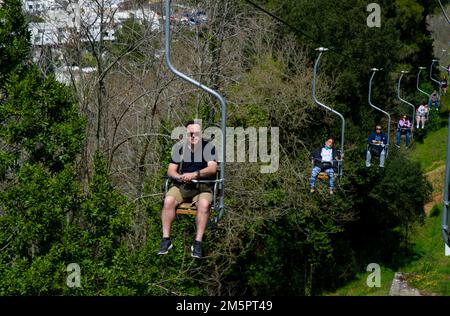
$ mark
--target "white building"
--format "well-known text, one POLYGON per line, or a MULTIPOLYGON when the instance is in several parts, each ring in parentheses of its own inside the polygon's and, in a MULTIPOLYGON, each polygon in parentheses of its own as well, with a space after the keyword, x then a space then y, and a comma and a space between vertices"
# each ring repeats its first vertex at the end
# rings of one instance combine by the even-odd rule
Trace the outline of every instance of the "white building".
POLYGON ((70 67, 69 66, 65 66, 63 67, 57 68, 55 71, 55 76, 56 80, 64 84, 68 85, 72 83, 72 79, 76 82, 78 82, 82 76, 86 76, 97 71, 97 69, 92 67, 79 68, 78 66, 74 66, 70 67))
POLYGON ((105 0, 103 7, 99 8, 97 2, 90 0, 24 0, 24 10, 41 18, 46 22, 30 24, 30 30, 32 34, 32 43, 36 45, 55 45, 65 43, 72 33, 78 33, 81 37, 81 41, 99 41, 101 37, 105 41, 111 41, 115 40, 115 31, 120 28, 123 22, 128 19, 133 19, 149 25, 152 31, 160 31, 160 16, 155 12, 147 8, 124 10, 119 9, 120 0, 105 0), (98 13, 100 9, 102 9, 103 16, 98 13), (53 36, 49 33, 53 31, 53 36))
POLYGON ((60 42, 58 39, 58 30, 55 25, 48 23, 45 22, 41 23, 29 23, 29 29, 31 33, 31 41, 32 45, 41 46, 45 46, 49 45, 51 46, 56 45, 60 42))

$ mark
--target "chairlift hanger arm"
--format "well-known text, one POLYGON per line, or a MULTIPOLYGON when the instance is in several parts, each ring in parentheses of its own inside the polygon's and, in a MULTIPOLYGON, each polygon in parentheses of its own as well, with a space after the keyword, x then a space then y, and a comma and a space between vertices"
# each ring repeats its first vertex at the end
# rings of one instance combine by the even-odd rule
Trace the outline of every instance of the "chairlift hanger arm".
POLYGON ((432 63, 430 67, 430 79, 434 82, 438 84, 440 88, 441 84, 440 81, 436 80, 438 79, 433 78, 432 73, 434 63, 438 61, 439 60, 434 59, 433 58, 432 63))
POLYGON ((386 146, 389 146, 390 142, 390 132, 391 118, 389 113, 374 105, 371 100, 372 82, 376 72, 382 69, 372 68, 372 74, 369 82, 368 101, 369 105, 379 111, 386 115, 388 118, 388 127, 387 138, 387 142, 386 146))
POLYGON ((417 75, 417 77, 416 86, 418 91, 424 94, 428 97, 430 97, 431 94, 428 93, 420 89, 419 85, 420 75, 421 71, 427 68, 425 67, 419 67, 419 71, 417 75))
POLYGON ((412 119, 412 125, 411 129, 412 131, 415 123, 415 106, 411 103, 406 100, 402 99, 400 93, 401 87, 400 89, 401 83, 401 81, 404 74, 408 72, 405 71, 402 71, 398 81, 397 90, 398 99, 402 102, 411 106, 413 110, 412 119))
POLYGON ((318 47, 319 54, 314 65, 313 85, 312 86, 313 98, 315 102, 315 103, 333 113, 339 116, 341 120, 341 155, 343 155, 344 151, 344 146, 345 124, 345 120, 342 114, 333 109, 332 109, 318 100, 316 94, 316 86, 317 72, 318 66, 321 56, 324 52, 328 50, 327 48, 320 47, 319 49, 318 47))

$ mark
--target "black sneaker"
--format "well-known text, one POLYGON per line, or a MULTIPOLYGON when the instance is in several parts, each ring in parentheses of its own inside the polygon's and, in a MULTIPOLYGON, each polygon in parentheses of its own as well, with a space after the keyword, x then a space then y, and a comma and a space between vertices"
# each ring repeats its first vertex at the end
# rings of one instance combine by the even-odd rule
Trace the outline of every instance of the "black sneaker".
POLYGON ((159 249, 157 254, 160 255, 164 255, 168 253, 168 252, 173 246, 170 239, 164 239, 164 237, 161 241, 159 249))
POLYGON ((202 253, 201 242, 196 240, 195 240, 192 246, 191 247, 191 256, 195 258, 202 258, 202 253))

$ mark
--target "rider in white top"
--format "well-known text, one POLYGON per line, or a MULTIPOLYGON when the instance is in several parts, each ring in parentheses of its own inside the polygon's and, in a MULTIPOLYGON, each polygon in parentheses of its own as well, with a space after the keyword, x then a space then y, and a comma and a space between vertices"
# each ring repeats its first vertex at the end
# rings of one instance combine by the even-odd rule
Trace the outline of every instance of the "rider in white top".
POLYGON ((426 122, 426 117, 428 113, 428 108, 427 104, 421 104, 418 108, 416 112, 416 121, 417 123, 416 128, 419 128, 420 124, 421 122, 422 124, 422 129, 424 128, 425 120, 426 122))

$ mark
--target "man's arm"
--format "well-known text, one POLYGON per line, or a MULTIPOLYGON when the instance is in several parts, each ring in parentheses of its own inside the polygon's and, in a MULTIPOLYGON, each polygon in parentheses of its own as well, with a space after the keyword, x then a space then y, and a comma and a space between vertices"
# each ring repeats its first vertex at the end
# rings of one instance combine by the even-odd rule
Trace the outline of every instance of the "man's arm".
POLYGON ((197 171, 183 174, 180 177, 180 179, 185 182, 190 182, 195 179, 207 178, 216 174, 218 166, 216 161, 208 161, 207 163, 207 167, 197 171))
POLYGON ((196 179, 205 177, 206 178, 211 177, 215 175, 218 169, 218 165, 216 161, 208 161, 208 163, 207 167, 197 171, 197 175, 196 179))
POLYGON ((181 175, 177 172, 178 170, 178 164, 173 163, 169 163, 167 174, 167 176, 168 176, 175 179, 180 179, 181 175))

